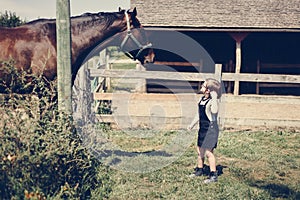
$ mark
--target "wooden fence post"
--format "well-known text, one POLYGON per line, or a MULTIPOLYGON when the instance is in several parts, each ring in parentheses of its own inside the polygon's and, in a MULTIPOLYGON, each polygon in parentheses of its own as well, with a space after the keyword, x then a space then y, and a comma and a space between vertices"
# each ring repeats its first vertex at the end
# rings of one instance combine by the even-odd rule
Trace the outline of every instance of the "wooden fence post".
MULTIPOLYGON (((139 80, 138 81, 136 87, 136 92, 141 93, 145 93, 147 89, 146 88, 146 79, 141 79, 139 80)), ((146 69, 141 63, 137 63, 136 66, 136 70, 139 71, 146 71, 146 69)))
MULTIPOLYGON (((106 63, 105 61, 106 65, 105 68, 106 70, 110 70, 112 68, 112 64, 110 62, 110 58, 108 53, 106 56, 106 63)), ((111 90, 111 79, 110 77, 106 77, 105 86, 106 84, 106 90, 109 91, 111 90)))
POLYGON ((221 84, 222 78, 222 64, 216 64, 215 67, 215 79, 219 81, 221 84))
POLYGON ((88 70, 88 62, 84 64, 78 72, 79 74, 79 89, 80 87, 79 94, 79 100, 78 104, 79 110, 82 116, 81 120, 85 122, 88 122, 92 113, 91 110, 92 95, 91 91, 91 87, 88 70))
POLYGON ((58 99, 58 108, 60 112, 64 112, 68 114, 72 114, 71 80, 72 82, 71 71, 71 41, 70 24, 71 26, 70 17, 70 0, 56 0, 56 20, 57 54, 57 63, 58 99))
MULTIPOLYGON (((256 94, 258 94, 259 96, 260 90, 259 92, 260 89, 259 82, 256 82, 256 94)), ((260 62, 258 59, 257 64, 257 72, 259 75, 260 71, 260 62)))
MULTIPOLYGON (((200 59, 200 60, 197 67, 198 73, 200 73, 200 75, 203 71, 203 59, 200 59)), ((199 92, 202 86, 202 82, 200 81, 199 80, 198 85, 197 92, 199 92)))
MULTIPOLYGON (((224 101, 221 96, 220 103, 220 105, 218 118, 220 130, 223 130, 224 126, 224 108, 222 102, 224 101)), ((222 78, 222 64, 215 64, 215 79, 219 81, 223 87, 222 78)), ((222 91, 223 93, 223 89, 222 87, 222 91)))

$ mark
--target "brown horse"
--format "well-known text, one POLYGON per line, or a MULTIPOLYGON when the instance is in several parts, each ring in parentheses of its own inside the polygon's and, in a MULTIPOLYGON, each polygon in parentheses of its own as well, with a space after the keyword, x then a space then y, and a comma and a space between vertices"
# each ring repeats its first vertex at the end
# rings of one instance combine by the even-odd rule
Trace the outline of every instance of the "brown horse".
MULTIPOLYGON (((148 47, 152 46, 146 41, 147 39, 140 23, 136 17, 137 13, 135 7, 132 11, 119 10, 119 12, 90 14, 88 13, 75 17, 71 17, 72 59, 72 74, 73 80, 82 63, 91 50, 101 43, 105 44, 103 48, 108 45, 119 45, 121 49, 127 53, 132 59, 137 59, 143 63, 148 62, 152 62, 154 57, 153 51, 148 47), (122 36, 114 38, 112 36, 118 33, 122 36)), ((25 70, 37 75, 44 75, 48 80, 52 80, 57 76, 56 64, 57 66, 56 29, 56 19, 39 19, 18 27, 12 28, 0 28, 0 80, 5 76, 2 62, 11 59, 15 60, 15 67, 19 70, 25 70)))

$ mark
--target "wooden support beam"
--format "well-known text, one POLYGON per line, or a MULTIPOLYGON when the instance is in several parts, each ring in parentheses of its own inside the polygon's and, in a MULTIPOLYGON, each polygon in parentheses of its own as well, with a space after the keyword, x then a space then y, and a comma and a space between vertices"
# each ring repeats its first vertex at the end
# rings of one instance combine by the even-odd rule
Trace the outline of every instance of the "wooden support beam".
MULTIPOLYGON (((236 74, 240 74, 241 64, 241 42, 236 42, 236 65, 235 72, 236 74)), ((239 93, 239 81, 236 80, 234 83, 234 95, 238 95, 239 93)))
POLYGON ((71 83, 72 79, 71 74, 71 32, 70 28, 71 24, 70 19, 70 0, 56 0, 56 26, 57 48, 57 62, 58 96, 58 108, 60 112, 64 112, 68 114, 72 113, 72 101, 71 83))
MULTIPOLYGON (((243 40, 247 37, 248 33, 246 32, 241 32, 243 33, 237 32, 228 33, 232 36, 231 37, 236 41, 236 64, 235 73, 238 74, 240 73, 241 67, 242 57, 241 44, 243 40)), ((234 84, 234 95, 238 95, 239 93, 239 81, 235 81, 234 84)))

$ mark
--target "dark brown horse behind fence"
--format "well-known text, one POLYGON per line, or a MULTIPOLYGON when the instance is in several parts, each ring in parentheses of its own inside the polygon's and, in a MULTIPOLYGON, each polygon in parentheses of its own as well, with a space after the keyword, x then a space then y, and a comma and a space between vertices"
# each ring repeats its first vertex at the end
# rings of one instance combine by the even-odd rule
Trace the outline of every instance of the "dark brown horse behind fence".
MULTIPOLYGON (((103 49, 109 45, 117 45, 133 59, 137 59, 143 63, 153 61, 154 55, 149 43, 140 23, 136 17, 137 13, 136 8, 132 11, 128 11, 120 10, 119 12, 109 13, 86 14, 71 18, 72 58, 72 74, 73 80, 83 61, 92 49, 104 41, 103 49), (118 33, 122 33, 120 37, 111 37, 118 33)), ((40 19, 28 23, 19 27, 11 28, 0 28, 0 81, 6 77, 2 62, 12 59, 15 61, 15 67, 19 70, 25 70, 36 75, 42 75, 49 80, 53 80, 57 76, 56 63, 56 20, 52 19, 40 19)))

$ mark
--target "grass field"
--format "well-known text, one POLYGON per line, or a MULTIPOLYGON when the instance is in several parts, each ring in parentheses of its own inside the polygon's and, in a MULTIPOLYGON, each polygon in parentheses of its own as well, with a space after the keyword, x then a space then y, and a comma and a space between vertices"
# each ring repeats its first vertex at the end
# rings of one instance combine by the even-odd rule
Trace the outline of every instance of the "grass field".
MULTIPOLYGON (((109 199, 176 199, 253 199, 300 199, 300 133, 295 131, 287 131, 278 130, 274 131, 255 131, 222 132, 219 141, 219 145, 215 152, 218 159, 217 164, 220 175, 217 183, 207 185, 202 183, 205 177, 189 178, 188 176, 193 170, 196 164, 196 156, 194 143, 187 148, 183 155, 167 166, 161 169, 146 173, 130 173, 120 170, 112 170, 111 179, 114 184, 109 199)), ((130 137, 120 137, 120 133, 116 134, 112 132, 109 137, 117 142, 124 149, 131 151, 139 151, 159 148, 160 142, 169 140, 177 132, 169 132, 169 134, 162 134, 159 139, 142 138, 130 140, 130 137), (169 139, 164 140, 165 136, 169 139)))

